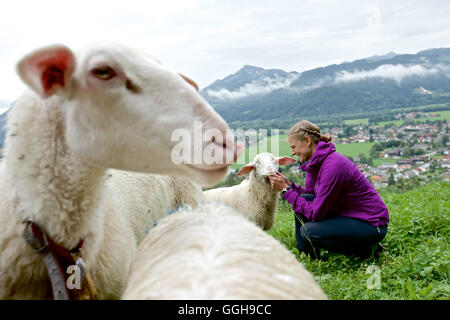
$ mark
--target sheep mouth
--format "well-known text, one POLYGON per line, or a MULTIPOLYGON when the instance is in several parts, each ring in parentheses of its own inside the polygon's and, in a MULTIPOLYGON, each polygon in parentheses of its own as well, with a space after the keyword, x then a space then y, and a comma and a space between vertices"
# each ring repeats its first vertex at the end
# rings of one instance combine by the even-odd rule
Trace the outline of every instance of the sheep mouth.
POLYGON ((230 165, 237 161, 238 157, 241 155, 245 148, 242 144, 236 144, 232 150, 230 147, 223 147, 224 155, 230 152, 233 152, 233 162, 229 163, 225 161, 225 163, 205 164, 199 164, 185 163, 186 166, 202 174, 211 175, 224 175, 228 173, 228 169, 230 165))
POLYGON ((260 174, 260 176, 265 178, 271 176, 275 175, 276 173, 277 172, 273 172, 271 173, 264 173, 260 174))

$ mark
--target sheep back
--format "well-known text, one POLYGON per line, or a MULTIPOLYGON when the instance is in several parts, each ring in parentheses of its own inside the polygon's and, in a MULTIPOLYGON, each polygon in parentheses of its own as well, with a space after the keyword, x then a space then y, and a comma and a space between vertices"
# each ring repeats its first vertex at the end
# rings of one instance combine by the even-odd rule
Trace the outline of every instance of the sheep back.
POLYGON ((312 276, 281 243, 241 216, 233 209, 224 205, 208 203, 193 209, 187 209, 166 218, 152 230, 139 246, 137 256, 131 267, 122 299, 326 299, 325 295, 312 276))

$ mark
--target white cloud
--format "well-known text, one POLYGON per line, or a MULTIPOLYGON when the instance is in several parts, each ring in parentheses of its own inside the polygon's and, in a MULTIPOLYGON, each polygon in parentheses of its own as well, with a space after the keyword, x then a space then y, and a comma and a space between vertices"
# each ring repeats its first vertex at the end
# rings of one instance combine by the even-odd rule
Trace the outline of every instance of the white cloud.
POLYGON ((276 2, 269 0, 229 0, 225 1, 191 0, 140 1, 136 0, 82 0, 65 7, 57 0, 16 0, 4 2, 0 10, 0 99, 12 101, 26 88, 15 73, 15 64, 25 54, 37 48, 56 42, 61 42, 76 50, 95 41, 110 40, 141 48, 158 58, 166 65, 192 78, 203 88, 217 79, 223 78, 247 64, 266 68, 300 72, 314 68, 389 52, 412 53, 429 48, 450 46, 450 31, 448 20, 450 1, 442 0, 419 1, 413 0, 392 1, 388 0, 372 0, 369 7, 365 1, 349 0, 302 0, 281 0, 276 2))
POLYGON ((411 76, 426 76, 436 74, 443 70, 437 67, 435 68, 427 68, 421 65, 416 65, 406 66, 398 64, 399 65, 384 64, 375 69, 367 71, 359 71, 351 72, 343 71, 336 74, 335 82, 357 81, 362 80, 369 78, 380 77, 384 78, 391 79, 399 83, 406 77, 411 76))
POLYGON ((323 86, 325 83, 331 80, 331 81, 333 80, 332 78, 327 76, 327 77, 317 81, 310 85, 297 88, 293 88, 293 90, 300 91, 306 91, 316 89, 323 86))
POLYGON ((287 88, 299 77, 299 74, 291 74, 286 77, 274 77, 276 78, 265 77, 260 80, 256 80, 246 84, 235 91, 230 91, 224 88, 217 90, 207 90, 206 93, 210 96, 224 100, 228 100, 241 98, 257 94, 266 94, 271 92, 275 90, 287 88))

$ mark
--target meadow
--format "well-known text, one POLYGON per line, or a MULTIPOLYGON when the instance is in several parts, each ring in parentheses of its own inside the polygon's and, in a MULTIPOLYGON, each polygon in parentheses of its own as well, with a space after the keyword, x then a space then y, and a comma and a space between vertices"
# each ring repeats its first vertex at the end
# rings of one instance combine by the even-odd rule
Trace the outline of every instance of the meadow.
MULTIPOLYGON (((450 110, 445 111, 425 112, 425 114, 436 113, 440 115, 436 117, 429 117, 413 119, 415 123, 423 123, 427 121, 445 120, 450 123, 450 110)), ((362 118, 358 119, 344 120, 345 125, 354 125, 361 124, 368 125, 369 123, 369 119, 367 118, 362 118)), ((391 125, 400 126, 402 125, 404 121, 402 120, 393 120, 389 121, 383 121, 378 123, 377 125, 380 126, 391 125)))
POLYGON ((450 271, 449 229, 450 225, 450 182, 434 182, 425 186, 417 188, 406 193, 400 193, 393 190, 380 191, 380 195, 384 201, 390 213, 390 221, 387 235, 382 242, 385 248, 377 260, 373 255, 368 259, 362 260, 353 256, 348 256, 322 251, 323 260, 312 260, 306 255, 298 251, 295 244, 294 215, 291 206, 283 200, 280 204, 277 218, 273 228, 268 232, 284 244, 313 275, 330 299, 393 299, 397 300, 412 299, 448 300, 450 291, 448 280, 450 271))

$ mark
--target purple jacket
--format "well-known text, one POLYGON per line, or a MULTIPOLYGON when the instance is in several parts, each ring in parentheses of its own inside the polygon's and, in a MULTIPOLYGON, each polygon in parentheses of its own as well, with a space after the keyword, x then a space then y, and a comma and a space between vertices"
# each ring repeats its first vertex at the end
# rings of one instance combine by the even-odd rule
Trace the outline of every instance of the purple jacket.
POLYGON ((299 213, 311 221, 319 221, 330 217, 330 210, 334 211, 338 216, 350 217, 363 220, 375 226, 383 226, 388 224, 389 220, 389 213, 383 201, 374 188, 367 179, 354 164, 346 157, 336 152, 335 144, 320 141, 317 146, 316 150, 311 159, 300 167, 301 170, 306 171, 307 175, 304 188, 292 183, 291 187, 283 196, 292 206, 295 212, 299 213), (299 195, 304 193, 313 193, 317 196, 314 200, 309 202, 299 195))

